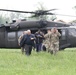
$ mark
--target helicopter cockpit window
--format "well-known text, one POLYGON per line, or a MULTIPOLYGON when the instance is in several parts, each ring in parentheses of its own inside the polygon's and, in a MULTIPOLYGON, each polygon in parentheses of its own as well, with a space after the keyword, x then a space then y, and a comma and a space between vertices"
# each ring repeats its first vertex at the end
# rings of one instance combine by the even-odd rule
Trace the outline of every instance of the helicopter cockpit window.
POLYGON ((9 32, 8 35, 8 41, 15 41, 16 37, 15 32, 9 32))

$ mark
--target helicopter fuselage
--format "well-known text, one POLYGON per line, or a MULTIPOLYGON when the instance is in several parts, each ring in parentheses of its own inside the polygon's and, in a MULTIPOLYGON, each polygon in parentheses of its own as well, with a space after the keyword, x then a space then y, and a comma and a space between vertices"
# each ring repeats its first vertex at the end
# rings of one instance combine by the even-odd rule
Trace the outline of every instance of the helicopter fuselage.
POLYGON ((50 28, 56 27, 61 34, 60 41, 60 49, 62 49, 70 47, 76 47, 76 30, 75 26, 67 26, 66 24, 53 22, 45 21, 29 21, 31 22, 27 21, 23 21, 23 22, 12 23, 9 25, 8 23, 7 26, 1 26, 0 29, 0 48, 19 48, 18 41, 19 36, 23 33, 23 31, 30 29, 32 32, 33 33, 34 33, 39 29, 41 29, 44 33, 45 35, 47 31, 47 29, 52 29, 50 28))

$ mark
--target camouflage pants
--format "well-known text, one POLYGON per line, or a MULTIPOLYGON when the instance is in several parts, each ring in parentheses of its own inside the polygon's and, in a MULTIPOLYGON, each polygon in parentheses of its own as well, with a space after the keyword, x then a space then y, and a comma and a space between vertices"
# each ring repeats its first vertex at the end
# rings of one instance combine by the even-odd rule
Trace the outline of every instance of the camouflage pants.
POLYGON ((51 43, 51 53, 53 53, 55 55, 59 50, 59 42, 54 42, 56 43, 51 43))
POLYGON ((50 40, 46 39, 47 40, 43 41, 43 45, 45 46, 47 51, 50 52, 51 50, 51 44, 50 40))
POLYGON ((44 44, 46 48, 46 49, 49 53, 51 50, 51 43, 49 42, 45 44, 44 44))

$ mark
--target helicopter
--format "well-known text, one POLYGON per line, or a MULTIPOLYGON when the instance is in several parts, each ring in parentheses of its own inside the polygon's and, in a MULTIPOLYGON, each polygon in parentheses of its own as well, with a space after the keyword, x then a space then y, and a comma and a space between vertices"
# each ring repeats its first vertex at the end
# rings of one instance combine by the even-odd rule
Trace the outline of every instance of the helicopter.
MULTIPOLYGON (((46 34, 48 29, 50 29, 54 27, 56 27, 61 34, 60 41, 59 39, 60 43, 60 50, 63 49, 71 47, 69 48, 74 47, 76 47, 76 25, 72 25, 65 23, 50 21, 44 20, 40 19, 42 20, 30 21, 25 20, 27 19, 23 19, 18 21, 14 20, 13 19, 12 23, 7 23, 6 21, 6 24, 1 24, 0 27, 0 48, 19 48, 18 41, 19 36, 23 33, 23 31, 30 29, 33 34, 39 29, 43 32, 45 33, 43 34, 46 34)), ((34 12, 24 11, 12 10, 4 9, 0 9, 0 11, 7 11, 14 12, 25 13, 29 13, 34 14, 34 17, 44 15, 60 15, 58 14, 51 13, 48 11, 52 11, 57 9, 45 10, 39 10, 34 12)), ((66 16, 70 16, 68 15, 63 15, 66 16)))

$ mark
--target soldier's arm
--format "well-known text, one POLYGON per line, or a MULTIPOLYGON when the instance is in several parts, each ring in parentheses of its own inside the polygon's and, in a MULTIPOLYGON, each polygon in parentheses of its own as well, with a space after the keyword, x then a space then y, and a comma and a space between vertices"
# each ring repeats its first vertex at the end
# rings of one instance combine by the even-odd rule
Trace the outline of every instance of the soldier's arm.
POLYGON ((35 40, 36 38, 34 34, 31 34, 31 40, 35 40))
POLYGON ((23 36, 20 42, 20 43, 21 48, 23 46, 25 41, 26 41, 26 35, 23 35, 23 36))
POLYGON ((50 35, 46 34, 45 33, 44 38, 46 38, 50 35))
POLYGON ((58 31, 58 35, 60 38, 61 35, 58 31))
POLYGON ((44 39, 44 35, 42 34, 40 34, 39 38, 40 38, 44 39))
POLYGON ((61 36, 61 35, 58 31, 58 34, 57 34, 60 40, 61 36))
POLYGON ((44 33, 41 34, 43 39, 44 39, 44 33))

